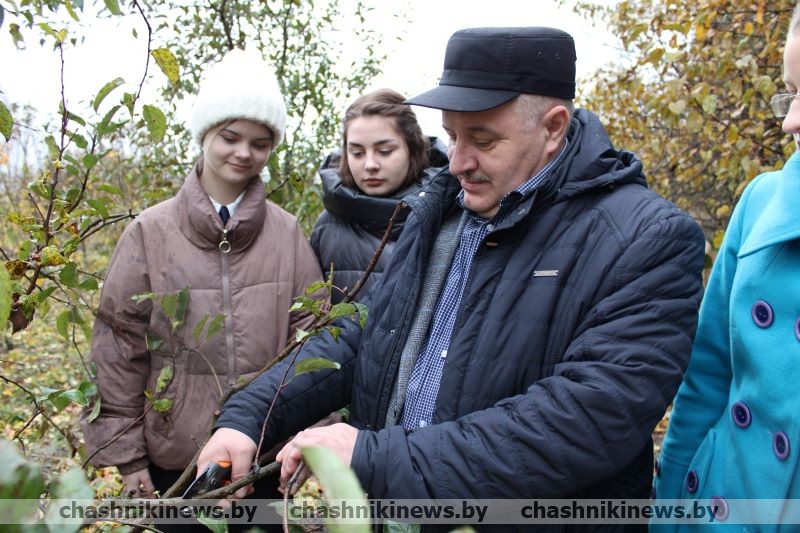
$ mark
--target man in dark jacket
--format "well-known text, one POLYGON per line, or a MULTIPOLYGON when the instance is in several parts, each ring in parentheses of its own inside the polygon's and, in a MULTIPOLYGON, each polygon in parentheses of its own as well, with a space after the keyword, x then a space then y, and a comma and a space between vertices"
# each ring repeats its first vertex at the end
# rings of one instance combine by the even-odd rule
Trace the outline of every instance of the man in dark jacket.
MULTIPOLYGON (((548 28, 481 28, 459 31, 449 39, 440 86, 408 102, 443 109, 443 125, 450 138, 450 169, 407 201, 411 211, 381 285, 365 299, 371 313, 363 331, 351 320, 340 321, 343 331, 337 343, 326 334, 313 338, 299 358, 324 356, 340 363, 342 369, 300 375, 281 391, 266 427, 266 449, 343 405, 351 404, 351 423, 301 431, 281 452, 283 481, 298 467, 300 448, 312 445, 330 446, 353 470, 371 498, 648 498, 652 473, 652 431, 676 392, 689 356, 701 294, 704 241, 701 230, 685 213, 647 189, 640 161, 631 153, 614 149, 598 119, 586 110, 572 110, 575 87, 575 49, 569 34, 548 28)), ((267 412, 286 369, 283 363, 228 400, 215 432, 199 459, 201 469, 210 460, 233 460, 234 478, 247 472, 267 412)))

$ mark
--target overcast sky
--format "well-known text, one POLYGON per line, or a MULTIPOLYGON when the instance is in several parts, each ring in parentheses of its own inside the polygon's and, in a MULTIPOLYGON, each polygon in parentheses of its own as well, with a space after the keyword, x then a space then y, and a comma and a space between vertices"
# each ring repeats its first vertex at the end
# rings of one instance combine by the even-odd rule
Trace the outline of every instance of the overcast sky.
MULTIPOLYGON (((613 37, 594 28, 568 8, 558 8, 555 0, 419 0, 394 1, 367 0, 374 8, 368 20, 383 33, 383 50, 388 54, 383 73, 374 80, 369 88, 390 87, 410 97, 435 86, 440 75, 446 42, 451 34, 461 28, 480 26, 549 26, 561 28, 571 33, 576 41, 578 75, 585 77, 618 55, 613 37)), ((145 31, 138 16, 95 20, 91 12, 97 8, 87 0, 83 27, 76 32, 85 35, 85 42, 65 50, 67 100, 71 107, 95 94, 107 81, 120 76, 130 84, 129 92, 139 84, 143 70, 142 58, 146 51, 145 31), (138 26, 139 40, 133 40, 130 29, 132 24, 138 26)), ((31 36, 23 53, 15 49, 7 30, 8 17, 0 32, 0 53, 4 73, 0 81, 0 97, 6 102, 27 103, 45 112, 55 112, 59 98, 59 58, 50 46, 41 47, 31 36)), ((417 113, 426 133, 442 136, 439 111, 417 108, 417 113)), ((152 98, 164 78, 153 63, 151 81, 147 84, 152 98)))

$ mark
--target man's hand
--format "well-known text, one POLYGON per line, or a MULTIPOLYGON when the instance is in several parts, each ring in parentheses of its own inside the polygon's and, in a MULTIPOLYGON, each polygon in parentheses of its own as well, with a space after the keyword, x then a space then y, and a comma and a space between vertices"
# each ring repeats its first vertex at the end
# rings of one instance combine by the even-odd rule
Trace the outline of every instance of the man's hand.
MULTIPOLYGON (((219 428, 211 437, 202 450, 197 461, 197 477, 201 474, 211 462, 227 461, 231 463, 231 480, 236 481, 247 475, 250 471, 257 446, 248 436, 241 432, 230 428, 219 428)), ((236 498, 243 498, 253 491, 252 485, 238 489, 232 496, 236 498)))
MULTIPOLYGON (((281 471, 280 482, 283 490, 287 490, 287 485, 302 460, 301 450, 306 447, 312 447, 319 446, 331 449, 346 466, 350 466, 358 430, 350 425, 342 423, 337 423, 329 426, 307 429, 299 433, 283 447, 276 457, 277 462, 281 462, 281 471)), ((288 487, 291 493, 295 492, 308 476, 308 472, 302 472, 297 479, 294 487, 288 487)))
POLYGON ((145 468, 129 474, 122 475, 123 487, 122 496, 128 498, 155 498, 155 489, 150 476, 148 468, 145 468))

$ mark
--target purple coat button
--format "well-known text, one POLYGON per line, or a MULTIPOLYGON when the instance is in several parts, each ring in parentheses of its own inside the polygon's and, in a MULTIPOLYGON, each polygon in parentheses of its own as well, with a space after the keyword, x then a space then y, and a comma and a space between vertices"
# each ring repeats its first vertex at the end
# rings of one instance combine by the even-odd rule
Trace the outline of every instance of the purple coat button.
POLYGON ((745 428, 749 426, 751 422, 751 414, 749 409, 745 403, 741 402, 737 402, 732 406, 731 413, 732 417, 736 425, 742 428, 745 428))
POLYGON ((729 507, 726 500, 721 496, 715 496, 711 498, 710 504, 716 520, 724 521, 728 518, 729 514, 729 507))
POLYGON ((785 460, 789 456, 790 452, 790 443, 788 437, 783 431, 776 433, 773 439, 773 450, 776 456, 781 460, 785 460))
POLYGON ((774 317, 772 309, 768 303, 762 300, 759 300, 753 304, 751 311, 752 318, 756 325, 761 328, 768 328, 773 322, 774 317))
POLYGON ((693 494, 697 491, 699 482, 698 475, 694 470, 690 470, 687 475, 686 480, 686 487, 689 493, 693 494))
POLYGON ((799 316, 795 323, 794 330, 796 337, 800 342, 800 318, 799 316))

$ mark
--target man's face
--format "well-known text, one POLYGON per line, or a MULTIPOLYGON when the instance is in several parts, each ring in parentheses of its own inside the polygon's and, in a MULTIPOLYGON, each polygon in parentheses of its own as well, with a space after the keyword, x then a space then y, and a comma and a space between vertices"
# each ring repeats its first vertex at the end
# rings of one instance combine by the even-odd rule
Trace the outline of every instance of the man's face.
POLYGON ((521 111, 527 106, 521 105, 521 97, 500 106, 483 112, 462 112, 442 111, 443 127, 449 137, 450 172, 458 177, 464 192, 464 202, 466 207, 483 218, 490 219, 498 212, 500 201, 506 194, 514 190, 540 170, 548 162, 545 151, 549 138, 547 128, 542 125, 543 119, 535 126, 529 114, 521 111))

